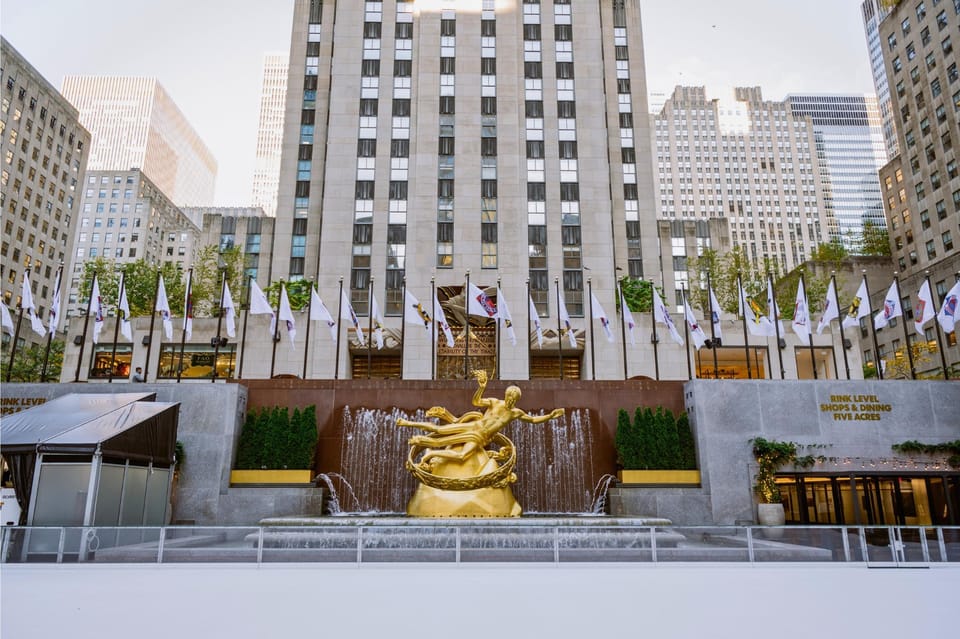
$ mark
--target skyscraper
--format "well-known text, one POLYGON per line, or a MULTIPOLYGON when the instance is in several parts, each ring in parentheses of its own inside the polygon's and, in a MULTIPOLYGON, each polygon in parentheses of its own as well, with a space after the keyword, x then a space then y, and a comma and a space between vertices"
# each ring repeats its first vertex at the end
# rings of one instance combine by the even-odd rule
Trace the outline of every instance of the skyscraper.
POLYGON ((819 243, 827 241, 829 228, 824 200, 818 185, 822 180, 820 164, 816 160, 816 139, 813 125, 807 117, 795 117, 786 102, 764 100, 758 87, 739 87, 734 90, 733 100, 708 99, 704 87, 677 87, 656 118, 655 143, 661 220, 703 220, 727 218, 732 247, 742 246, 750 258, 757 261, 767 258, 784 273, 804 262, 819 243))
MULTIPOLYGON (((0 55, 3 61, 0 94, 0 150, 4 161, 0 166, 0 208, 3 212, 2 248, 0 266, 2 300, 14 313, 20 301, 23 272, 29 268, 31 288, 38 315, 46 322, 53 302, 59 263, 68 268, 74 245, 74 232, 78 224, 79 199, 76 186, 84 174, 90 147, 90 133, 79 123, 77 110, 5 39, 0 39, 0 55)), ((18 337, 28 343, 38 343, 43 340, 27 324, 18 337)), ((59 313, 64 314, 62 295, 59 313)), ((65 272, 64 287, 68 281, 69 272, 65 272)))
MULTIPOLYGON (((434 277, 443 299, 462 294, 468 270, 471 283, 493 292, 498 282, 515 313, 527 306, 527 283, 539 316, 557 319, 558 294, 574 319, 590 313, 584 298, 590 288, 608 308, 614 308, 614 278, 617 273, 651 277, 659 271, 639 2, 521 2, 517 0, 418 3, 394 0, 351 3, 295 2, 273 274, 292 279, 317 276, 320 288, 335 291, 340 279, 357 313, 368 314, 371 291, 386 314, 387 327, 399 329, 404 285, 426 300, 434 277)), ((525 377, 531 352, 524 348, 499 353, 502 376, 525 377)), ((429 357, 406 359, 406 377, 430 376, 429 357)), ((599 345, 598 361, 619 361, 618 345, 599 345)), ((579 346, 567 355, 568 364, 580 361, 579 346)), ((480 326, 472 348, 485 341, 480 326)), ((462 327, 463 316, 448 318, 462 327)))
POLYGON ((252 206, 262 208, 267 216, 274 217, 276 210, 278 185, 283 137, 284 113, 287 89, 288 63, 286 56, 278 54, 269 54, 264 57, 263 75, 261 88, 259 118, 257 133, 256 158, 253 181, 252 206))
POLYGON ((80 112, 80 121, 91 131, 93 139, 88 168, 92 170, 115 170, 140 169, 178 205, 199 205, 212 203, 217 164, 212 154, 169 95, 155 78, 139 77, 66 76, 63 82, 63 94, 80 112))
POLYGON ((887 161, 876 97, 852 95, 790 94, 786 101, 795 118, 809 117, 812 124, 816 147, 816 160, 820 167, 818 188, 824 193, 825 216, 828 222, 831 239, 840 239, 848 249, 856 248, 866 222, 883 229, 886 225, 877 172, 887 161))
POLYGON ((872 74, 876 91, 882 124, 882 132, 886 147, 887 158, 893 158, 899 153, 894 116, 879 34, 879 26, 882 21, 889 13, 890 9, 884 6, 881 0, 864 0, 861 6, 872 74))

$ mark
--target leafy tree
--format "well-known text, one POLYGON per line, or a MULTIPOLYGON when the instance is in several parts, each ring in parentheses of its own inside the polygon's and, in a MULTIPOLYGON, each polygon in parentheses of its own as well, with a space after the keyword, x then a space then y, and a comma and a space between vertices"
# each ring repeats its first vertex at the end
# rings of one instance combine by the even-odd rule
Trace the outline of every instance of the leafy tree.
POLYGON ((618 455, 618 461, 624 469, 634 469, 638 468, 639 460, 639 440, 634 423, 625 409, 620 409, 618 413, 617 428, 615 436, 615 445, 618 455))
POLYGON ((864 223, 863 232, 854 238, 857 248, 855 253, 859 255, 870 256, 891 256, 891 251, 889 234, 885 226, 876 225, 872 222, 868 221, 864 223))
POLYGON ((635 428, 637 431, 639 439, 639 452, 638 469, 646 470, 655 468, 657 448, 655 442, 656 435, 655 428, 654 415, 651 408, 642 408, 638 407, 635 412, 635 428))
MULTIPOLYGON (((884 379, 911 379, 910 360, 902 349, 895 352, 884 360, 886 365, 884 372, 884 379)), ((933 355, 938 352, 937 342, 928 342, 923 340, 912 343, 910 347, 915 370, 926 368, 933 359, 933 355)), ((922 376, 918 375, 917 378, 936 379, 944 379, 942 368, 938 366, 935 373, 922 376)))
POLYGON ((94 270, 96 272, 100 294, 105 305, 112 309, 117 303, 119 281, 118 268, 114 260, 102 256, 86 260, 83 265, 83 278, 80 288, 79 303, 85 306, 88 302, 91 290, 94 270))
MULTIPOLYGON (((84 261, 83 279, 80 289, 80 303, 85 305, 89 297, 92 284, 93 271, 96 269, 100 293, 109 312, 113 314, 118 301, 120 277, 121 271, 125 276, 124 284, 132 316, 142 316, 149 315, 153 307, 156 288, 157 267, 150 264, 142 258, 134 262, 118 265, 113 259, 98 257, 84 261)), ((165 263, 159 269, 163 276, 169 304, 174 315, 182 314, 185 284, 182 273, 173 263, 165 263)))
POLYGON ((192 283, 191 287, 195 317, 214 317, 220 301, 221 286, 220 269, 224 267, 235 305, 240 305, 241 295, 246 286, 245 267, 243 252, 238 246, 220 252, 218 246, 213 244, 202 247, 198 252, 194 262, 192 283))
POLYGON ((812 260, 820 262, 829 262, 839 266, 839 263, 850 254, 840 239, 835 238, 828 242, 819 244, 814 250, 811 255, 812 260))
POLYGON ((713 249, 706 249, 700 257, 688 258, 688 270, 696 275, 699 286, 693 286, 689 294, 692 304, 704 312, 709 311, 709 300, 707 286, 707 274, 722 309, 735 314, 739 307, 737 287, 738 274, 747 295, 762 300, 766 300, 767 272, 778 273, 778 267, 765 259, 759 266, 751 260, 743 247, 736 247, 729 252, 721 255, 713 249))
MULTIPOLYGON (((640 279, 624 276, 619 280, 622 292, 628 307, 631 312, 651 312, 653 307, 652 294, 653 286, 652 282, 640 279)), ((662 298, 663 292, 661 287, 656 287, 662 298)), ((617 300, 617 306, 619 309, 619 300, 617 300)))
MULTIPOLYGON (((292 310, 299 310, 307 307, 310 300, 310 292, 313 282, 309 280, 305 280, 287 281, 283 283, 286 289, 288 297, 292 310)), ((264 289, 270 303, 275 309, 279 303, 280 287, 280 280, 272 283, 264 289)))
POLYGON ((46 377, 41 379, 44 358, 46 351, 46 342, 18 348, 15 354, 12 369, 10 367, 9 353, 4 353, 0 360, 0 379, 6 381, 7 371, 12 370, 10 382, 59 382, 63 361, 64 341, 53 340, 51 344, 46 377))

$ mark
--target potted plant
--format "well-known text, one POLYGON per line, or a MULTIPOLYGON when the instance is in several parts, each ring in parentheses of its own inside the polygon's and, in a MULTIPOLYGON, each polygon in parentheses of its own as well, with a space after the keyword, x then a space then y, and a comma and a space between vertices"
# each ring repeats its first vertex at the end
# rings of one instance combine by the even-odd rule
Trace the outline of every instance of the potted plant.
POLYGON ((759 499, 758 510, 758 521, 761 525, 770 526, 782 526, 785 522, 785 513, 782 501, 782 494, 775 480, 776 472, 783 466, 789 464, 798 465, 797 444, 793 442, 781 442, 767 440, 761 437, 749 440, 753 447, 752 451, 758 465, 753 490, 759 499))
POLYGON ((307 485, 312 483, 314 456, 318 438, 315 405, 302 409, 294 409, 292 416, 286 407, 264 408, 258 412, 250 411, 241 432, 234 469, 231 473, 231 485, 307 485))

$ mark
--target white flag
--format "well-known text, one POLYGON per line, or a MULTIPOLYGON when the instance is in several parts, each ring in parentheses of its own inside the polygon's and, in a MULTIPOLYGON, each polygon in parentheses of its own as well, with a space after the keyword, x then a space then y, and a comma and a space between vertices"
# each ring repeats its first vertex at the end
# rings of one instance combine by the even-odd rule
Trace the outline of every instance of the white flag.
POLYGON ((341 318, 350 320, 351 324, 354 328, 358 340, 361 345, 365 343, 365 337, 358 318, 350 302, 345 290, 341 290, 341 318))
POLYGON ((27 313, 33 331, 42 337, 47 335, 46 329, 43 325, 42 321, 36 314, 36 308, 33 299, 28 277, 28 271, 24 271, 21 300, 21 306, 27 313))
POLYGON ((90 308, 95 318, 94 328, 92 338, 93 344, 97 344, 99 340, 99 336, 104 324, 104 307, 102 298, 100 294, 98 278, 95 274, 91 288, 90 308))
POLYGON ((185 290, 183 329, 186 341, 189 341, 192 337, 193 309, 192 278, 192 269, 188 271, 188 275, 185 290))
POLYGON ((294 343, 296 332, 295 321, 286 291, 285 287, 282 282, 280 287, 279 310, 279 319, 285 323, 288 336, 292 347, 294 343))
POLYGON ((159 279, 156 297, 155 312, 160 312, 164 331, 167 341, 172 339, 173 331, 171 313, 164 282, 162 275, 159 279))
POLYGON ((710 314, 712 326, 712 335, 718 340, 722 340, 721 319, 721 309, 712 287, 709 292, 710 306, 710 314))
POLYGON ((12 319, 10 312, 6 304, 0 302, 0 322, 2 322, 2 330, 3 330, 12 335, 15 331, 14 325, 12 319))
POLYGON ((249 304, 248 314, 269 314, 271 318, 269 331, 272 340, 275 333, 276 325, 276 315, 265 294, 254 279, 250 279, 249 304))
POLYGON ((800 339, 803 344, 808 344, 810 336, 810 319, 804 287, 803 279, 799 279, 798 284, 794 315, 792 322, 792 328, 794 332, 800 339))
POLYGON ((383 322, 375 295, 373 295, 371 290, 371 304, 370 313, 372 313, 372 320, 374 337, 378 350, 382 349, 384 344, 383 339, 383 322))
POLYGON ((958 300, 960 300, 960 281, 958 281, 950 290, 944 299, 941 309, 937 315, 937 319, 945 333, 949 334, 955 330, 956 316, 958 308, 958 300))
POLYGON ((677 330, 675 325, 659 293, 654 286, 652 289, 655 320, 667 326, 669 332, 671 337, 678 345, 684 345, 684 340, 677 330))
POLYGON ((49 334, 54 335, 57 331, 59 327, 61 298, 62 266, 58 271, 53 298, 51 307, 48 313, 48 328, 49 334))
POLYGON ((405 290, 404 321, 408 323, 423 327, 425 330, 429 332, 432 322, 430 315, 416 297, 415 297, 409 290, 405 290))
POLYGON ((635 321, 628 306, 625 298, 623 295, 621 287, 620 292, 620 305, 624 323, 626 329, 632 346, 635 346, 634 329, 636 325, 635 321))
POLYGON ((902 306, 898 294, 896 281, 891 285, 883 301, 883 308, 874 316, 874 326, 875 330, 879 330, 887 326, 891 319, 902 316, 902 306))
POLYGON ((513 346, 516 346, 516 338, 511 315, 505 298, 501 290, 498 285, 497 291, 498 311, 499 318, 503 321, 507 336, 513 346))
MULTIPOLYGON (((559 317, 563 327, 562 331, 566 333, 569 343, 572 348, 576 348, 577 344, 575 335, 565 303, 563 295, 558 295, 559 317)), ((563 336, 562 335, 557 337, 558 339, 563 336)))
POLYGON ((762 312, 754 301, 747 297, 742 285, 738 283, 740 314, 745 322, 751 335, 764 337, 773 335, 775 330, 773 325, 767 317, 762 314, 762 312))
POLYGON ((125 274, 122 273, 119 287, 120 295, 118 305, 118 321, 120 321, 120 333, 129 341, 133 340, 131 323, 129 319, 130 315, 129 305, 126 292, 125 281, 125 274))
POLYGON ((603 330, 608 342, 614 342, 614 337, 610 327, 610 321, 598 299, 591 292, 591 308, 594 319, 600 321, 603 330))
POLYGON ((921 337, 925 337, 923 330, 923 325, 927 322, 935 317, 934 307, 929 281, 925 280, 918 293, 918 300, 914 308, 914 318, 915 328, 917 332, 921 337))
POLYGON ((452 331, 446 319, 446 318, 442 307, 435 294, 434 299, 434 305, 436 324, 443 331, 448 348, 452 348, 454 345, 454 339, 452 331))
POLYGON ((468 289, 468 313, 471 315, 477 315, 490 318, 497 318, 497 307, 486 293, 471 283, 468 289))
POLYGON ((699 349, 704 346, 707 338, 702 328, 696 318, 692 309, 684 296, 684 310, 685 318, 687 322, 691 337, 696 348, 699 349))
POLYGON ((311 287, 310 321, 324 321, 328 326, 332 340, 336 343, 337 337, 337 324, 328 310, 314 287, 311 287))
POLYGON ((772 283, 768 277, 768 286, 767 297, 768 311, 767 318, 772 328, 770 335, 775 337, 779 334, 781 337, 785 337, 785 329, 781 318, 782 316, 779 309, 775 296, 772 283), (775 320, 777 323, 773 324, 775 320))
POLYGON ((543 334, 541 322, 534 303, 531 296, 528 296, 530 322, 534 326, 537 338, 538 348, 542 348, 543 338, 543 334))
POLYGON ((818 323, 817 332, 818 335, 822 334, 825 327, 834 319, 839 318, 839 310, 835 302, 836 298, 836 293, 833 279, 831 279, 827 293, 823 313, 818 323))
POLYGON ((228 337, 234 338, 236 334, 236 311, 228 283, 224 281, 223 296, 221 307, 221 311, 225 311, 225 318, 226 330, 228 337))
POLYGON ((859 288, 845 314, 842 324, 844 328, 855 326, 859 326, 860 319, 871 314, 870 302, 867 294, 866 281, 862 280, 859 288))

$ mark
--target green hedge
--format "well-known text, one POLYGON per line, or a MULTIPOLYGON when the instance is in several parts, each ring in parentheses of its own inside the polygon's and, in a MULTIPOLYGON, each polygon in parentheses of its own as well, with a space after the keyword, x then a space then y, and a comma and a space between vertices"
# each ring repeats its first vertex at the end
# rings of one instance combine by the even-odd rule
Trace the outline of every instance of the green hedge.
POLYGON ((627 411, 623 409, 618 410, 618 421, 615 441, 618 457, 618 462, 624 470, 694 470, 697 468, 694 442, 686 412, 676 416, 669 410, 659 407, 654 410, 650 408, 637 407, 632 422, 627 411))
POLYGON ((239 440, 235 470, 249 470, 312 469, 318 436, 317 430, 315 405, 311 405, 302 410, 294 409, 292 416, 286 407, 263 408, 259 411, 249 411, 239 440))

